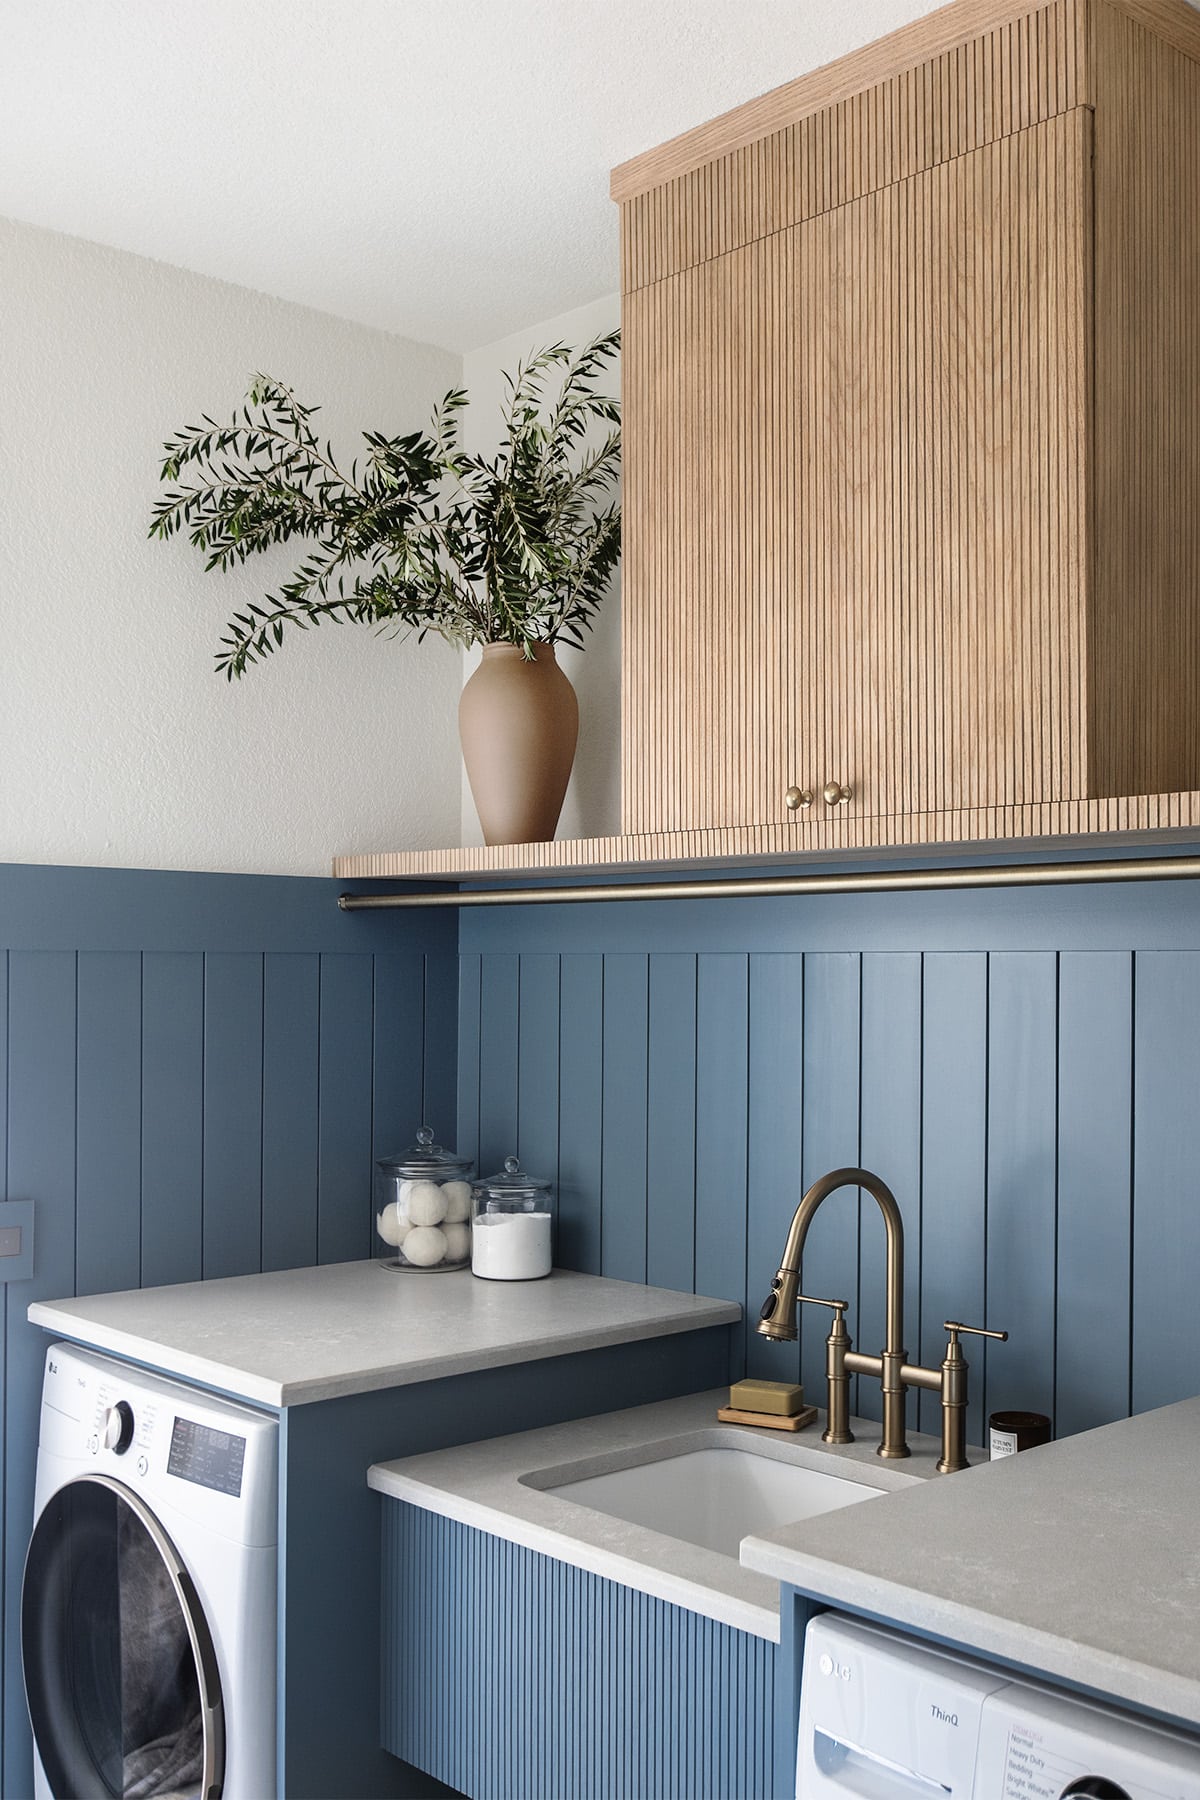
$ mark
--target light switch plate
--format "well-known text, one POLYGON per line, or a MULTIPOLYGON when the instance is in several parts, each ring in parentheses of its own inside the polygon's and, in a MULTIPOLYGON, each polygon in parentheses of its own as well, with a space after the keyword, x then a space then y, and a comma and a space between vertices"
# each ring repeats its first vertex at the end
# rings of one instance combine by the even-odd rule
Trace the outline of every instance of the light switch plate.
POLYGON ((33 1253, 34 1237, 34 1202, 30 1200, 0 1202, 0 1284, 18 1280, 32 1279, 34 1271, 33 1253))

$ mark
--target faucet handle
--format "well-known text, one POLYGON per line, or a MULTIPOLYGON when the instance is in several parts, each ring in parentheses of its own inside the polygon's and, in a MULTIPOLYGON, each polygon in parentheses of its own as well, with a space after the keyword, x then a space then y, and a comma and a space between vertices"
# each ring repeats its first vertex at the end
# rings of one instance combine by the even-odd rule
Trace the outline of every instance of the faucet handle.
POLYGON ((828 1307, 835 1311, 835 1329, 843 1320, 849 1305, 849 1301, 837 1299, 827 1299, 801 1294, 796 1295, 797 1302, 828 1307))
POLYGON ((944 1328, 950 1335, 952 1345, 957 1343, 958 1334, 962 1333, 984 1337, 1000 1341, 1007 1341, 1009 1334, 1005 1331, 998 1331, 968 1326, 956 1321, 944 1321, 944 1328))

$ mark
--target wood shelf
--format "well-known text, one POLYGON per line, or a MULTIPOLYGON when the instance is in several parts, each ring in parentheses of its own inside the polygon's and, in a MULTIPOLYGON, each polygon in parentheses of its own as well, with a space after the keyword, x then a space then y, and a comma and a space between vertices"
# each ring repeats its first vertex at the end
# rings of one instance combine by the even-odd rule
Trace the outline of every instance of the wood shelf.
POLYGON ((845 859, 858 861, 863 853, 927 857, 956 849, 983 852, 1004 849, 1036 850, 1050 842, 1077 841, 1082 850, 1095 840, 1153 844, 1195 834, 1200 827, 1200 790, 1154 795, 1047 803, 906 816, 855 817, 852 810, 804 822, 670 833, 559 840, 550 843, 361 853, 334 858, 334 878, 469 881, 491 876, 611 875, 845 859))

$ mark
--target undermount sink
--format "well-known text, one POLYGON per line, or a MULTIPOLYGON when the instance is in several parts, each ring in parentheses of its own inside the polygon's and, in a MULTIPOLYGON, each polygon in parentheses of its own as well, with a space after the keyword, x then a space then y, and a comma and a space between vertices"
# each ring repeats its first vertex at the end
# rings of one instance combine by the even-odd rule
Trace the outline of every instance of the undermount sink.
POLYGON ((761 1535, 806 1518, 878 1496, 885 1491, 862 1480, 836 1475, 771 1453, 757 1444, 705 1443, 690 1448, 684 1443, 649 1447, 638 1462, 592 1474, 586 1464, 562 1467, 523 1477, 525 1484, 562 1499, 738 1559, 741 1540, 750 1535, 761 1535))

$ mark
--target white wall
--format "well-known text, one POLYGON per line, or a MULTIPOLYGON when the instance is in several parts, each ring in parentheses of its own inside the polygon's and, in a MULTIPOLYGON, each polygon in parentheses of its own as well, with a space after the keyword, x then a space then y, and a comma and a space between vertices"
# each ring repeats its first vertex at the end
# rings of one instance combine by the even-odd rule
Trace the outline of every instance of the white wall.
MULTIPOLYGON (((584 653, 563 646, 557 657, 577 689, 580 707, 580 742, 558 830, 559 838, 602 836, 620 829, 620 577, 618 571, 584 653)), ((463 381, 471 397, 464 434, 471 448, 489 450, 499 437, 498 416, 502 393, 502 376, 532 351, 562 340, 575 349, 620 324, 620 295, 613 295, 532 326, 517 334, 468 353, 463 360, 463 381)), ((474 845, 483 841, 465 773, 462 782, 462 843, 474 845)), ((463 657, 464 681, 478 663, 478 651, 463 657)), ((618 392, 619 363, 613 362, 606 391, 618 392)))
POLYGON ((458 357, 171 267, 3 220, 0 227, 0 861, 323 874, 338 851, 453 844, 459 835, 460 765, 455 718, 462 657, 440 642, 380 641, 365 627, 337 625, 301 635, 232 686, 212 666, 225 619, 294 565, 290 546, 228 575, 207 574, 187 539, 147 542, 161 441, 205 410, 220 419, 241 400, 250 373, 265 369, 324 407, 319 421, 342 456, 354 455, 362 427, 397 431, 425 423, 434 400, 461 376, 458 357))

